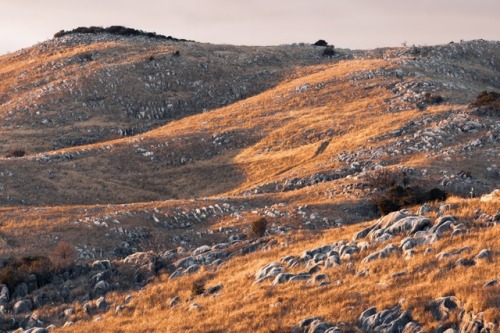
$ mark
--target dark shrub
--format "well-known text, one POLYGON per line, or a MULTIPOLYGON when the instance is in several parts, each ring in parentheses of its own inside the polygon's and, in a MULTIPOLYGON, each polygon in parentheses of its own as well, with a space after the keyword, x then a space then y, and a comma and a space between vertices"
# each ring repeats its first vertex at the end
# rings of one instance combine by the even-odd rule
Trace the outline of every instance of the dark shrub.
POLYGON ((421 186, 404 186, 398 185, 392 187, 384 193, 375 198, 375 203, 380 214, 385 215, 391 212, 399 210, 406 206, 425 203, 426 202, 438 200, 446 200, 446 192, 437 188, 426 191, 421 186))
POLYGON ((438 95, 434 95, 428 92, 424 94, 424 99, 425 103, 430 104, 439 104, 443 102, 444 102, 444 98, 442 96, 438 95))
POLYGON ((194 281, 192 284, 192 286, 191 291, 193 296, 195 296, 202 295, 205 291, 205 286, 203 281, 194 281))
POLYGON ((29 257, 24 257, 22 260, 24 268, 28 272, 36 275, 39 286, 47 284, 51 281, 52 276, 51 263, 48 257, 42 256, 31 256, 29 257))
POLYGON ((251 223, 253 224, 250 226, 252 227, 252 231, 257 237, 261 237, 264 236, 267 229, 267 221, 265 218, 261 218, 251 223))
POLYGON ((427 196, 428 200, 426 201, 433 201, 437 200, 439 201, 446 200, 447 196, 446 192, 442 190, 437 188, 434 188, 427 192, 427 196))
POLYGON ((8 286, 9 290, 14 290, 15 286, 25 281, 28 275, 23 271, 18 270, 16 267, 12 266, 8 266, 1 269, 0 270, 0 284, 4 284, 8 286))
POLYGON ((23 157, 26 153, 24 149, 16 149, 11 151, 10 151, 4 156, 8 158, 15 157, 23 157))
POLYGON ((476 101, 471 105, 478 106, 495 106, 496 108, 500 108, 500 93, 483 91, 477 96, 476 101))
POLYGON ((27 256, 29 257, 17 258, 9 258, 3 263, 4 267, 0 269, 0 284, 5 284, 12 290, 20 283, 25 282, 30 274, 35 274, 39 285, 47 284, 51 278, 50 262, 48 258, 43 256, 27 256))
POLYGON ((370 173, 365 176, 365 179, 370 187, 378 189, 383 190, 399 185, 406 185, 409 181, 405 172, 399 171, 395 171, 385 168, 380 170, 370 173))
POLYGON ((394 211, 397 211, 401 209, 401 207, 397 202, 393 201, 390 197, 386 196, 379 196, 375 201, 378 210, 381 215, 386 215, 394 211))
POLYGON ((323 51, 323 54, 322 55, 326 57, 331 57, 335 55, 335 51, 333 47, 334 46, 328 46, 330 47, 326 47, 323 51))
POLYGON ((54 250, 50 256, 50 261, 54 269, 59 270, 68 266, 74 264, 76 255, 74 247, 69 243, 64 241, 60 241, 56 246, 54 250))
POLYGON ((180 56, 180 52, 179 51, 175 51, 173 54, 174 57, 179 57, 180 56))
POLYGON ((320 46, 324 47, 328 46, 328 43, 324 40, 321 39, 319 40, 312 45, 316 46, 320 46))
POLYGON ((478 95, 475 102, 469 106, 473 107, 478 109, 473 113, 483 116, 493 116, 500 117, 500 93, 484 91, 478 95))

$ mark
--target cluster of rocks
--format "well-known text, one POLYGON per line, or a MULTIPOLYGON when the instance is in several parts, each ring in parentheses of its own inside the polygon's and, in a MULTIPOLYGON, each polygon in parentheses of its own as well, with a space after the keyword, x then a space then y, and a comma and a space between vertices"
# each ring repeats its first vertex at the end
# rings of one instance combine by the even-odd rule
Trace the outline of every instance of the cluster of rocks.
POLYGON ((173 274, 170 274, 169 279, 174 279, 186 275, 192 274, 200 270, 201 266, 210 266, 217 267, 236 255, 245 255, 267 247, 268 248, 276 243, 275 241, 262 238, 255 240, 247 240, 245 234, 231 236, 228 242, 216 244, 212 246, 206 245, 201 246, 188 253, 179 252, 175 250, 169 250, 162 254, 162 258, 167 259, 171 262, 177 259, 172 265, 173 274))
MULTIPOLYGON (((106 293, 119 288, 119 283, 111 283, 112 277, 117 273, 112 269, 110 260, 102 260, 83 265, 74 265, 65 270, 62 274, 52 274, 51 280, 46 284, 39 283, 35 274, 29 275, 26 281, 17 284, 12 293, 6 285, 0 285, 0 330, 14 330, 20 328, 28 330, 37 328, 41 330, 33 332, 46 332, 41 329, 52 329, 56 327, 49 324, 54 322, 55 318, 42 316, 46 319, 41 319, 33 312, 48 304, 59 305, 71 303, 77 300, 83 304, 82 310, 88 314, 106 310, 108 306, 104 297, 106 293)), ((60 318, 67 318, 74 313, 74 308, 68 308, 61 314, 60 318)))
MULTIPOLYGON (((367 309, 360 314, 356 323, 342 323, 334 325, 318 317, 313 317, 302 320, 292 328, 292 332, 299 333, 328 333, 341 332, 346 331, 343 329, 358 330, 365 332, 376 332, 395 333, 399 332, 414 333, 423 333, 424 331, 421 324, 413 319, 410 310, 403 310, 401 306, 408 302, 403 298, 396 306, 378 311, 376 307, 372 307, 367 309)), ((446 296, 432 300, 425 305, 424 311, 429 313, 432 318, 441 324, 436 328, 435 332, 452 333, 482 333, 493 332, 499 328, 497 324, 490 322, 485 322, 483 313, 474 314, 473 312, 465 312, 463 303, 454 296, 446 296)))
MULTIPOLYGON (((135 57, 137 50, 149 49, 143 56, 144 60, 113 66, 119 60, 114 53, 103 49, 84 51, 69 57, 61 57, 56 60, 41 63, 30 71, 17 73, 20 85, 6 91, 7 96, 18 96, 17 89, 24 89, 22 97, 8 100, 4 105, 10 112, 7 117, 11 123, 31 126, 33 122, 53 127, 71 122, 73 118, 80 121, 91 119, 95 110, 98 115, 111 114, 116 119, 116 110, 124 110, 120 116, 125 127, 117 128, 111 124, 102 127, 103 132, 91 138, 97 141, 108 139, 116 133, 123 135, 140 132, 162 124, 169 120, 223 106, 270 88, 299 63, 306 65, 316 64, 324 61, 313 46, 303 47, 283 46, 286 52, 275 52, 272 47, 255 48, 191 43, 179 43, 169 40, 156 42, 136 37, 113 36, 108 34, 76 34, 48 41, 19 52, 15 56, 20 59, 33 57, 44 60, 46 54, 65 53, 69 49, 110 41, 117 42, 124 57, 128 54, 135 57), (164 95, 169 91, 190 91, 188 95, 164 95), (44 79, 34 83, 29 80, 34 72, 44 79), (226 79, 213 81, 216 76, 226 79)), ((68 141, 58 141, 57 146, 79 144, 72 139, 68 141)))
POLYGON ((329 284, 329 277, 325 274, 317 274, 322 268, 326 269, 340 266, 343 261, 350 262, 353 255, 366 248, 367 244, 352 242, 341 241, 330 244, 327 244, 320 247, 304 251, 300 256, 289 255, 280 259, 280 263, 274 262, 268 264, 257 270, 255 274, 255 283, 258 284, 270 279, 272 279, 272 285, 278 285, 286 282, 301 281, 305 281, 309 284, 324 285, 329 284), (307 270, 300 273, 286 273, 285 269, 299 268, 302 267, 307 270))
POLYGON ((343 332, 341 328, 342 325, 334 325, 318 317, 313 317, 311 318, 307 318, 300 321, 297 325, 292 328, 291 332, 294 333, 339 333, 343 332))
MULTIPOLYGON (((406 235, 407 237, 401 240, 398 246, 390 244, 381 250, 376 252, 371 253, 361 261, 365 263, 388 257, 392 253, 402 253, 403 257, 408 259, 415 255, 415 247, 419 246, 432 244, 443 237, 448 233, 451 237, 469 232, 465 225, 457 221, 455 217, 448 215, 440 216, 432 223, 430 219, 422 216, 415 216, 406 211, 398 211, 389 214, 382 218, 373 225, 360 231, 354 235, 354 240, 358 240, 366 238, 370 239, 370 244, 375 244, 385 242, 399 235, 406 235)), ((456 265, 469 266, 475 265, 477 260, 486 260, 490 258, 492 252, 487 249, 482 249, 474 258, 470 259, 461 258, 456 261, 456 265)), ((445 259, 465 252, 470 252, 470 248, 464 247, 450 253, 442 252, 436 255, 437 260, 445 259)), ((424 251, 427 255, 433 251, 432 247, 429 247, 424 251)), ((423 206, 424 211, 428 209, 423 206)))
POLYGON ((392 308, 383 310, 378 313, 376 307, 369 308, 362 313, 358 319, 358 326, 365 332, 418 332, 420 327, 417 323, 413 322, 410 313, 406 311, 402 311, 399 305, 397 305, 392 308))
POLYGON ((305 177, 296 177, 289 179, 285 179, 266 184, 260 184, 250 189, 243 192, 243 195, 249 195, 267 193, 283 192, 292 191, 316 185, 317 184, 331 181, 343 178, 354 172, 346 169, 339 169, 333 171, 329 173, 315 173, 309 176, 305 177))

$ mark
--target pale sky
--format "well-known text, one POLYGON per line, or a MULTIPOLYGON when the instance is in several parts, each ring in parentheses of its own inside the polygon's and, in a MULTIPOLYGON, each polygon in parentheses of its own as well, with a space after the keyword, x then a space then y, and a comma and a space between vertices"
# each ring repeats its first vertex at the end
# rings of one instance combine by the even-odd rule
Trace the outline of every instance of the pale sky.
POLYGON ((443 44, 454 41, 477 39, 500 40, 500 0, 244 0, 88 0, 0 0, 0 54, 17 50, 47 40, 61 29, 70 30, 80 26, 101 26, 122 25, 133 28, 202 42, 244 45, 276 45, 302 42, 313 43, 319 39, 324 39, 337 47, 356 49, 368 49, 387 46, 399 46, 403 43, 419 45, 443 44))

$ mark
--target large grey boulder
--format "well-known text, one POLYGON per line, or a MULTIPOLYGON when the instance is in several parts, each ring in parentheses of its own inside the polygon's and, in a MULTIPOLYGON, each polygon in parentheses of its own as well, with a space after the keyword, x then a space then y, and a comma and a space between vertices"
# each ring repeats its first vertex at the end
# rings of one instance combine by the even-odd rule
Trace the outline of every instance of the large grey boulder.
POLYGON ((430 228, 429 232, 435 234, 439 236, 445 232, 448 231, 452 230, 452 225, 456 223, 456 219, 453 216, 449 215, 445 215, 447 216, 442 216, 437 219, 434 223, 434 225, 430 228))
POLYGON ((440 321, 446 320, 449 318, 452 311, 460 311, 463 307, 462 303, 454 296, 448 296, 444 297, 440 297, 430 302, 426 305, 425 309, 430 312, 435 320, 440 321))
POLYGON ((102 296, 96 300, 95 304, 97 309, 100 310, 106 310, 108 306, 108 305, 104 297, 105 296, 102 296))
POLYGON ((431 225, 430 219, 419 216, 407 216, 395 222, 391 225, 386 228, 385 232, 393 235, 397 235, 403 233, 409 232, 409 234, 413 234, 419 231, 423 230, 431 225))
POLYGON ((28 300, 20 300, 14 304, 12 311, 13 311, 13 314, 19 314, 28 313, 32 311, 32 305, 30 301, 28 300))
POLYGON ((192 251, 192 256, 197 256, 206 252, 208 252, 212 250, 212 248, 211 247, 207 245, 203 245, 192 251))
POLYGON ((200 265, 196 264, 194 264, 190 266, 183 272, 187 274, 192 274, 196 272, 201 268, 200 265))
POLYGON ((1 286, 0 284, 0 305, 7 305, 9 302, 10 298, 10 294, 9 290, 7 286, 2 284, 1 286))
POLYGON ((92 262, 90 265, 90 269, 93 270, 98 271, 102 271, 111 269, 111 264, 110 260, 99 260, 92 262))
POLYGON ((12 295, 13 300, 14 299, 21 298, 25 297, 28 293, 29 289, 28 290, 28 285, 25 283, 20 283, 15 287, 14 292, 12 295))
POLYGON ((137 266, 141 266, 146 265, 151 263, 155 263, 156 257, 153 252, 137 252, 128 256, 121 261, 124 263, 131 264, 137 266))
POLYGON ((174 266, 177 268, 181 268, 185 269, 195 264, 198 264, 198 261, 194 258, 190 256, 181 259, 174 263, 174 266))
POLYGON ((259 283, 263 281, 268 278, 274 277, 281 273, 283 269, 280 263, 273 262, 261 268, 256 272, 255 277, 257 283, 259 283))
POLYGON ((274 286, 287 282, 293 277, 295 276, 295 274, 285 273, 279 273, 275 278, 272 283, 273 287, 274 286))
POLYGON ((95 286, 93 290, 94 294, 94 297, 100 296, 104 296, 109 290, 109 285, 107 282, 103 281, 99 281, 95 286))
POLYGON ((476 260, 484 260, 489 259, 491 255, 491 251, 487 249, 483 249, 473 258, 476 260))

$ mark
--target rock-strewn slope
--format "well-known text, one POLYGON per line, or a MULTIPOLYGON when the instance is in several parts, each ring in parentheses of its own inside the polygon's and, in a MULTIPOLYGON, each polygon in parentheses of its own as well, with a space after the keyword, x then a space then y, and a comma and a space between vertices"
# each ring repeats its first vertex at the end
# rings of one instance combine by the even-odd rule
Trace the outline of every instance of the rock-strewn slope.
POLYGON ((498 147, 499 133, 499 42, 474 41, 431 47, 416 47, 362 51, 338 50, 334 57, 322 57, 322 48, 305 45, 266 47, 217 46, 186 41, 90 34, 70 34, 0 58, 0 139, 3 144, 0 165, 0 331, 43 331, 56 328, 68 331, 142 331, 373 332, 495 332, 499 324, 498 225, 500 221, 498 147), (259 232, 256 220, 266 225, 259 232))
POLYGON ((0 57, 0 111, 3 133, 9 132, 1 138, 6 142, 2 152, 10 148, 23 148, 29 153, 88 144, 144 132, 173 120, 220 107, 251 96, 271 88, 291 72, 295 66, 310 65, 325 61, 321 54, 321 48, 293 46, 275 47, 241 47, 226 45, 215 45, 173 40, 159 40, 141 36, 126 37, 102 34, 73 34, 54 39, 17 52, 0 57), (10 141, 9 135, 16 135, 16 142, 10 141))
POLYGON ((332 183, 389 166, 405 167, 410 159, 427 181, 440 183, 454 193, 464 195, 474 188, 477 195, 491 191, 499 172, 495 150, 500 129, 496 113, 475 113, 468 106, 483 89, 498 89, 497 59, 499 43, 478 41, 432 48, 428 52, 416 54, 406 49, 385 49, 377 59, 371 52, 341 50, 334 58, 323 58, 318 48, 300 45, 263 48, 216 46, 188 42, 156 41, 134 38, 76 35, 54 40, 3 58, 5 75, 25 71, 17 85, 3 86, 6 136, 16 135, 16 141, 7 138, 4 147, 26 148, 27 156, 0 160, 4 172, 0 176, 1 202, 8 205, 31 204, 41 205, 115 203, 269 193, 309 188, 320 182, 332 183), (73 64, 67 63, 79 49, 100 53, 98 58, 73 64), (136 126, 156 127, 168 121, 166 125, 141 135, 102 142, 135 132, 122 129, 136 126), (258 93, 262 93, 220 109, 199 113, 258 93), (78 146, 50 152, 52 143, 66 141, 55 146, 78 146), (68 77, 80 82, 73 88, 64 86, 68 77), (43 89, 54 81, 58 86, 32 95, 36 89, 43 89), (62 62, 60 71, 51 71, 51 62, 62 62), (36 53, 40 58, 36 65, 27 65, 36 53), (292 70, 297 65, 321 64, 292 70), (172 49, 180 49, 180 57, 172 55, 172 49), (459 82, 467 82, 467 94, 459 82), (436 73, 435 66, 448 69, 436 73), (478 54, 494 60, 485 62, 478 54), (143 55, 155 53, 152 60, 143 55), (99 102, 88 102, 98 95, 99 102), (472 68, 482 74, 470 74, 472 68))

